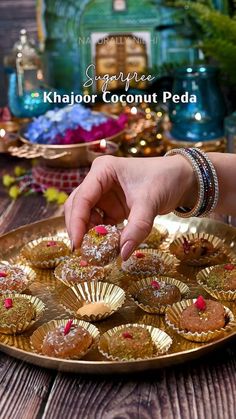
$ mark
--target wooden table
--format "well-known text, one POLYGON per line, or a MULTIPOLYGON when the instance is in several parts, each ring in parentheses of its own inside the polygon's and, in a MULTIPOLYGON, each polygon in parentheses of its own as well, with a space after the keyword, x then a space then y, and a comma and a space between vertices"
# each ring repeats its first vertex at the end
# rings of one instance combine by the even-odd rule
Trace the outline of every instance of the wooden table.
MULTIPOLYGON (((161 418, 202 419, 221 418, 232 419, 236 418, 236 353, 235 340, 230 345, 205 357, 191 363, 156 371, 142 375, 105 377, 72 375, 39 368, 14 359, 0 352, 0 418, 9 419, 55 418, 98 419, 126 418, 135 419, 161 418)), ((14 202, 9 199, 2 186, 0 186, 0 234, 31 222, 55 215, 59 215, 62 210, 51 204, 46 204, 44 198, 40 196, 33 196, 23 197, 14 202)), ((8 172, 13 168, 17 161, 9 158, 4 155, 0 155, 0 178, 4 172, 8 172)))

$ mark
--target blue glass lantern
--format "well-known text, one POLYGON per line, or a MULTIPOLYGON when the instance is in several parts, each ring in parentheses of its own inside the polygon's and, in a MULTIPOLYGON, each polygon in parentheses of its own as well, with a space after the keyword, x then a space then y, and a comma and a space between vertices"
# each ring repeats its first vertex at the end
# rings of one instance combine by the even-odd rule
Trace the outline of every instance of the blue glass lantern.
POLYGON ((8 99, 10 109, 13 114, 18 117, 25 117, 29 118, 43 114, 55 105, 45 102, 44 101, 44 92, 50 91, 44 87, 43 78, 42 65, 40 57, 35 47, 33 42, 28 39, 26 30, 22 29, 20 32, 20 38, 14 46, 11 54, 5 58, 5 69, 9 76, 8 99))
POLYGON ((172 123, 171 136, 178 140, 194 142, 214 139, 222 137, 224 132, 223 124, 225 113, 225 104, 223 96, 219 86, 217 75, 217 68, 209 66, 200 65, 184 67, 176 70, 173 88, 173 93, 183 97, 187 93, 189 100, 191 95, 196 95, 196 103, 188 101, 187 103, 180 102, 176 103, 171 102, 170 109, 170 118, 172 123))

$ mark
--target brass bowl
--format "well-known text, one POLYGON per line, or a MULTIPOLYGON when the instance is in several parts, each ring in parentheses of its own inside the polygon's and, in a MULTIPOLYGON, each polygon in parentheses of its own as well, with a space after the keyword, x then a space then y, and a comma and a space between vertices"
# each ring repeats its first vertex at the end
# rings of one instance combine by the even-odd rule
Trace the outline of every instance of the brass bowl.
MULTIPOLYGON (((47 166, 57 168, 76 168, 85 166, 89 166, 88 149, 89 147, 100 143, 101 139, 94 141, 86 143, 72 144, 68 145, 42 144, 33 143, 28 140, 25 135, 27 124, 20 129, 19 134, 20 140, 22 144, 18 147, 10 147, 9 152, 10 150, 11 155, 24 158, 42 158, 47 166)), ((112 136, 104 138, 107 142, 109 141, 119 143, 122 139, 125 129, 112 136)), ((117 119, 115 116, 109 115, 110 118, 117 119)))

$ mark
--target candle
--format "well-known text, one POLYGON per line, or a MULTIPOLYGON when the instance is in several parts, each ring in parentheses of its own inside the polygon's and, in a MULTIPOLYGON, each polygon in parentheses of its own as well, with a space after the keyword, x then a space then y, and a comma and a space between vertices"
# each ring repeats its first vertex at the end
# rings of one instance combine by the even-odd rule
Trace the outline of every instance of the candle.
POLYGON ((2 140, 5 136, 6 132, 2 127, 0 130, 0 137, 2 140))
POLYGON ((88 160, 91 164, 95 158, 104 155, 115 155, 117 152, 119 147, 116 143, 109 141, 104 140, 106 139, 102 139, 99 144, 94 145, 87 148, 87 154, 88 160))
POLYGON ((102 139, 100 142, 100 148, 101 152, 105 152, 106 151, 107 143, 105 139, 102 139))
POLYGON ((10 133, 8 133, 3 127, 2 129, 0 124, 0 152, 6 152, 10 146, 14 145, 16 142, 18 138, 16 134, 10 133))

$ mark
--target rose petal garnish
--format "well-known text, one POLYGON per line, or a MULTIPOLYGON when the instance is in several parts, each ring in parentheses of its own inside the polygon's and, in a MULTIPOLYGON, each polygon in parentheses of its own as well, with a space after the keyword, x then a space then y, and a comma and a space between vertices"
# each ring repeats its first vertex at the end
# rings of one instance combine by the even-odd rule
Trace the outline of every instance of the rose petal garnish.
POLYGON ((192 245, 184 236, 182 247, 183 246, 184 253, 185 253, 189 252, 192 245))
POLYGON ((206 307, 206 302, 204 298, 200 295, 197 299, 195 303, 194 303, 196 307, 199 311, 205 311, 206 307))
POLYGON ((160 284, 155 280, 154 279, 151 283, 151 287, 155 289, 160 289, 160 284))
POLYGON ((13 307, 13 300, 10 298, 6 298, 4 301, 4 306, 7 310, 8 309, 13 307))
POLYGON ((108 230, 103 226, 96 226, 95 229, 95 231, 97 234, 104 235, 108 234, 108 230))
POLYGON ((7 272, 5 272, 1 271, 0 273, 0 277, 5 278, 3 277, 7 277, 8 273, 7 275, 7 272))
POLYGON ((47 247, 52 247, 57 245, 57 242, 55 241, 48 241, 47 243, 47 247))
POLYGON ((123 338, 128 339, 133 339, 133 335, 131 333, 127 332, 123 332, 122 335, 123 338))
POLYGON ((141 252, 136 252, 135 255, 137 258, 144 258, 145 256, 145 254, 141 252))
POLYGON ((64 335, 66 335, 70 332, 73 322, 73 321, 71 318, 66 324, 64 328, 64 335))
POLYGON ((236 267, 232 264, 226 264, 225 266, 224 264, 224 269, 227 270, 231 271, 236 267))
POLYGON ((85 267, 88 266, 88 262, 84 260, 81 260, 79 264, 81 267, 85 267))

